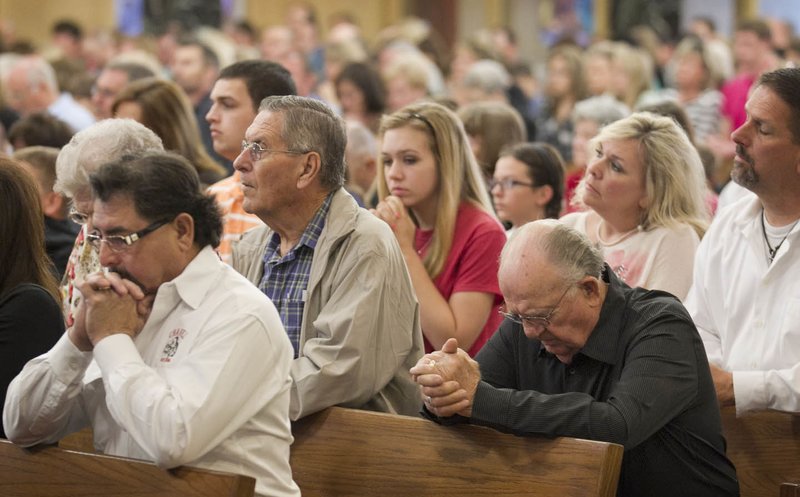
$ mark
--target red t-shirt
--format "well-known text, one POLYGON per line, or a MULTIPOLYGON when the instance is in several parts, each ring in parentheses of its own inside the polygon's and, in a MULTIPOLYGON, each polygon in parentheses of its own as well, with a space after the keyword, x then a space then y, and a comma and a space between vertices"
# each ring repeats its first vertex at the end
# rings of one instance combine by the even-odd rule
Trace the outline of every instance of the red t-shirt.
MULTIPOLYGON (((442 271, 434 280, 435 286, 448 302, 452 294, 459 292, 481 292, 495 295, 494 303, 487 320, 480 334, 468 351, 470 356, 474 356, 498 328, 503 317, 498 312, 503 299, 498 282, 499 257, 506 240, 506 236, 502 226, 494 217, 468 202, 464 202, 459 207, 455 226, 453 243, 442 271)), ((423 258, 432 236, 432 230, 417 230, 415 236, 415 246, 423 258)), ((433 351, 431 344, 425 339, 425 352, 433 351)))

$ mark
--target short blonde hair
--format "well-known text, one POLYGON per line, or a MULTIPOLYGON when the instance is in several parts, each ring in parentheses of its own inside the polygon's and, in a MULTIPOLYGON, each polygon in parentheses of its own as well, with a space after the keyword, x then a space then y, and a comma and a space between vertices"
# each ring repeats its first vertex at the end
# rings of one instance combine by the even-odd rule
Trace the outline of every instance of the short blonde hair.
MULTIPOLYGON (((673 227, 679 224, 687 224, 693 227, 701 239, 708 225, 708 214, 705 205, 705 177, 702 162, 696 149, 685 133, 673 119, 646 112, 639 112, 605 126, 592 141, 592 146, 607 141, 634 140, 638 142, 644 171, 646 192, 648 200, 647 207, 643 210, 640 224, 645 230, 657 227, 673 227)), ((582 206, 586 188, 585 177, 577 187, 573 203, 582 206)))
MULTIPOLYGON (((438 178, 438 210, 430 247, 424 258, 423 263, 429 275, 434 278, 441 272, 452 245, 456 219, 459 205, 467 200, 488 213, 493 213, 490 199, 479 167, 472 153, 464 127, 454 112, 439 104, 428 101, 407 106, 382 118, 378 136, 382 139, 387 130, 408 127, 425 133, 437 166, 438 178)), ((384 167, 378 167, 378 192, 381 201, 389 195, 384 167)))
POLYGON ((622 42, 614 44, 613 61, 619 64, 627 75, 630 81, 629 85, 623 95, 617 95, 620 100, 631 108, 634 107, 640 95, 650 88, 653 72, 653 62, 649 54, 642 49, 636 48, 622 42))
POLYGON ((422 89, 429 93, 429 74, 425 68, 425 56, 421 54, 411 53, 402 53, 397 55, 396 59, 383 71, 382 77, 385 82, 401 77, 406 79, 412 88, 422 89))

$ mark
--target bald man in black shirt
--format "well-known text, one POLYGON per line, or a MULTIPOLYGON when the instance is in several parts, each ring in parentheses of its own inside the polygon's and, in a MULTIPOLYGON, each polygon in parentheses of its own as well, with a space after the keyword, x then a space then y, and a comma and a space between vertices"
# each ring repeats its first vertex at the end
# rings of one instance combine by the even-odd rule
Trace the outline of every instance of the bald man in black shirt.
POLYGON ((618 492, 619 496, 734 496, 740 494, 734 468, 725 455, 719 410, 704 348, 691 318, 676 298, 664 292, 628 288, 604 263, 601 255, 581 234, 550 219, 525 225, 509 242, 502 256, 499 277, 508 312, 505 321, 473 361, 451 340, 440 350, 424 356, 411 372, 422 387, 426 415, 438 421, 480 424, 521 435, 567 436, 618 443, 625 447, 618 492))

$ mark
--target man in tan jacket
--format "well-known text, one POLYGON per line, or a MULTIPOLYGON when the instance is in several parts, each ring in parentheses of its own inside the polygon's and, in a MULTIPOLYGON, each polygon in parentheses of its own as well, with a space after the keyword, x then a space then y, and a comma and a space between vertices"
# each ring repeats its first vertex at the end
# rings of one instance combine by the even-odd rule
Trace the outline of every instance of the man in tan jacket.
POLYGON ((324 103, 308 98, 290 96, 266 98, 245 135, 242 152, 233 164, 241 176, 245 211, 256 214, 266 225, 247 232, 233 247, 233 267, 257 285, 274 303, 296 352, 291 371, 292 380, 290 417, 294 420, 333 405, 412 415, 420 409, 419 397, 407 371, 421 357, 423 349, 417 302, 399 246, 389 227, 360 207, 342 187, 345 176, 344 154, 346 139, 344 123, 324 103))

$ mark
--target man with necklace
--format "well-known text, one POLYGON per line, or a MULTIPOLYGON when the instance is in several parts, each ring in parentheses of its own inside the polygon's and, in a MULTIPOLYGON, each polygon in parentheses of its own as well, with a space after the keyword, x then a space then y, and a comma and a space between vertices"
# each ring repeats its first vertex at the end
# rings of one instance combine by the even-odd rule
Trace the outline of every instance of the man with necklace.
POLYGON ((720 405, 735 405, 737 414, 768 409, 800 413, 800 303, 800 241, 798 237, 800 214, 800 92, 800 69, 787 67, 761 75, 746 105, 747 121, 730 135, 736 146, 736 155, 731 176, 735 182, 756 194, 742 199, 721 212, 699 246, 695 260, 693 284, 685 304, 696 324, 705 345, 720 405))

